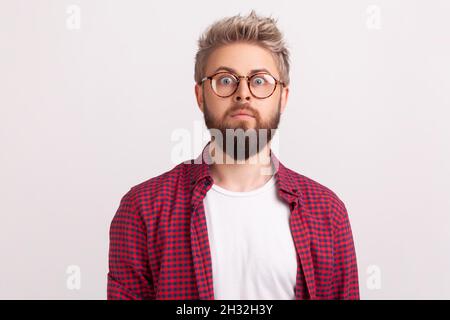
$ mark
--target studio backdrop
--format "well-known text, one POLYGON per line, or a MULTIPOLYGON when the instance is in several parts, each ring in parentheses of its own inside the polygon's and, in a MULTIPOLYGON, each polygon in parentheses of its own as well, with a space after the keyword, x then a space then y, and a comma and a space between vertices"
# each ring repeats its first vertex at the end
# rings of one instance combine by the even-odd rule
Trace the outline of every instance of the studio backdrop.
POLYGON ((109 228, 122 196, 133 186, 171 169, 180 162, 198 156, 209 137, 194 92, 194 60, 198 38, 207 26, 221 18, 238 14, 247 15, 253 8, 258 14, 275 17, 291 52, 291 78, 289 98, 274 144, 277 155, 288 167, 332 189, 345 203, 353 230, 362 299, 450 299, 450 59, 450 1, 441 0, 244 1, 214 1, 0 0, 0 253, 0 299, 105 299, 108 267, 109 228))

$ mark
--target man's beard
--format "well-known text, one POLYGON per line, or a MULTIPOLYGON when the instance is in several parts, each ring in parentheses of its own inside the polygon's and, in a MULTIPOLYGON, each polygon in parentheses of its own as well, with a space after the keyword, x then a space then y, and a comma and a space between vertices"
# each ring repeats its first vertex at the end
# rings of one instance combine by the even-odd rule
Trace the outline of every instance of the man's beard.
MULTIPOLYGON (((236 105, 225 113, 222 120, 215 118, 209 109, 203 95, 204 107, 204 119, 207 128, 218 130, 217 134, 221 134, 222 141, 216 141, 215 145, 219 147, 224 152, 234 159, 234 161, 241 160, 245 160, 259 152, 271 141, 279 124, 280 119, 281 99, 279 100, 278 107, 274 114, 270 116, 268 120, 264 121, 262 120, 258 111, 252 108, 243 108, 239 105, 236 105), (253 115, 255 124, 253 128, 250 122, 254 120, 247 121, 243 119, 242 121, 234 120, 233 124, 229 119, 229 115, 239 111, 240 109, 253 115)), ((212 134, 213 141, 217 138, 212 134)))

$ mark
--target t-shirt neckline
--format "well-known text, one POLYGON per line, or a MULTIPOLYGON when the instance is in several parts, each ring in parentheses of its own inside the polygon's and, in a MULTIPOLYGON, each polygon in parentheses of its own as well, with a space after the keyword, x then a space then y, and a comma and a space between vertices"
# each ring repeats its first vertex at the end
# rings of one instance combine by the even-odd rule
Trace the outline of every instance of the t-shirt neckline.
POLYGON ((213 184, 211 188, 215 191, 216 191, 225 195, 235 197, 244 197, 253 196, 261 193, 266 191, 270 188, 275 184, 275 177, 273 174, 272 177, 263 185, 253 190, 247 191, 237 192, 239 191, 232 191, 219 186, 217 184, 213 184))

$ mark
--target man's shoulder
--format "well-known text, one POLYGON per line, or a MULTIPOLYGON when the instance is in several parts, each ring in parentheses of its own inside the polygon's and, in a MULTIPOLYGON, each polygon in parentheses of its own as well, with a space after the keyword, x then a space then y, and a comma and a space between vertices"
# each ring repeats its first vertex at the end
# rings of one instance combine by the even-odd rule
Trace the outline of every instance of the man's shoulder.
POLYGON ((330 212, 335 214, 337 219, 339 220, 344 217, 342 216, 347 214, 345 205, 342 199, 338 196, 336 192, 322 183, 310 177, 295 171, 292 169, 285 167, 286 173, 297 190, 300 190, 303 203, 311 208, 328 208, 330 212))
POLYGON ((130 192, 134 194, 137 197, 154 196, 160 195, 162 191, 166 193, 176 189, 176 187, 178 184, 183 182, 183 179, 186 173, 186 164, 183 162, 177 164, 170 169, 137 184, 131 187, 130 192))
POLYGON ((335 192, 328 187, 314 179, 310 177, 293 170, 287 167, 285 167, 286 174, 288 175, 292 182, 298 189, 302 191, 302 193, 308 196, 315 197, 324 197, 322 196, 329 197, 338 198, 335 192))

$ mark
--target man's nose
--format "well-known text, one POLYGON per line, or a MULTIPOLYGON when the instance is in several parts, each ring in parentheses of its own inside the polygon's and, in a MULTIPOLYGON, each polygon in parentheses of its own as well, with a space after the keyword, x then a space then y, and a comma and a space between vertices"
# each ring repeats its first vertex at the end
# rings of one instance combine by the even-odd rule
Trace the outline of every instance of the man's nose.
POLYGON ((233 97, 234 101, 249 100, 250 100, 252 96, 250 91, 248 85, 247 81, 245 79, 241 79, 241 80, 238 85, 238 87, 233 97))

